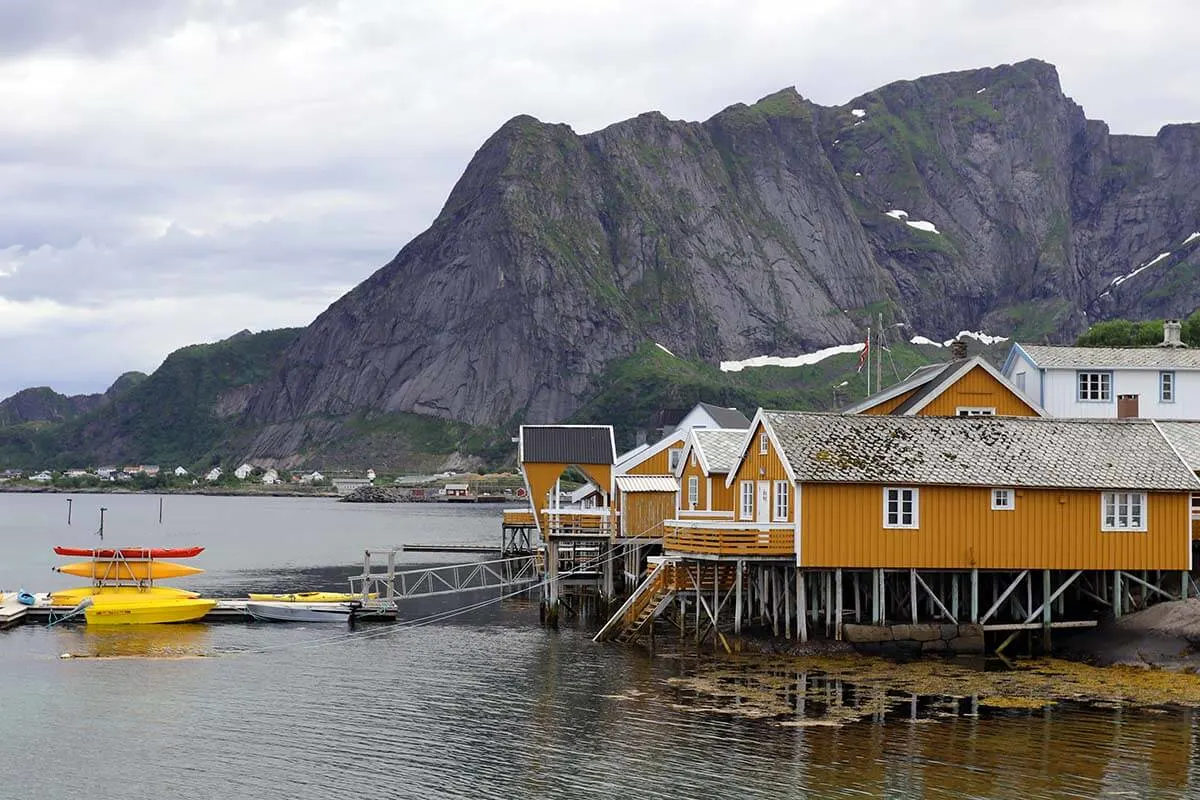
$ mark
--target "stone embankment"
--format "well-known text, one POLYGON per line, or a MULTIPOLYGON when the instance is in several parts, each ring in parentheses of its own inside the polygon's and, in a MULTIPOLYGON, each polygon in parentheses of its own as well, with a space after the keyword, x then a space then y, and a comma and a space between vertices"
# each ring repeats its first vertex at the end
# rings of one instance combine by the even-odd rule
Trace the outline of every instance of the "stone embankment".
POLYGON ((893 656, 913 656, 923 654, 978 654, 984 652, 984 634, 982 626, 973 624, 947 624, 923 624, 871 625, 846 624, 843 629, 844 639, 855 647, 859 652, 893 656))
POLYGON ((1064 642, 1060 650, 1063 655, 1103 666, 1130 666, 1181 671, 1200 672, 1200 597, 1184 600, 1159 603, 1145 610, 1105 622, 1097 629, 1072 637, 1064 642))
POLYGON ((368 486, 358 487, 346 495, 339 498, 339 502, 362 503, 392 503, 429 502, 434 499, 428 494, 415 494, 411 488, 387 486, 368 486))

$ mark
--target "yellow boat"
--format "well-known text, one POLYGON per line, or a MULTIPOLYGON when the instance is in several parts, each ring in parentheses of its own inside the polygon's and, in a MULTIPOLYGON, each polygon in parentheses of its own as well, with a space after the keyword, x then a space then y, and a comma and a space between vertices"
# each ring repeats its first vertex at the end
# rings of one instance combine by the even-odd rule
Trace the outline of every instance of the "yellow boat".
MULTIPOLYGON (((311 591, 283 594, 249 593, 248 598, 252 601, 290 602, 301 603, 327 603, 348 602, 361 599, 361 594, 330 592, 311 591)), ((377 593, 370 593, 369 598, 373 599, 377 597, 377 593)))
POLYGON ((60 573, 97 580, 124 581, 157 580, 187 576, 202 573, 202 569, 172 562, 152 560, 148 561, 109 560, 92 560, 67 563, 54 569, 60 573))
POLYGON ((186 622, 201 619, 216 605, 217 600, 200 598, 139 598, 135 596, 102 595, 92 598, 92 604, 84 610, 87 625, 132 625, 186 622))
POLYGON ((75 606, 86 597, 115 596, 145 598, 182 598, 189 599, 199 597, 200 593, 172 587, 152 586, 141 587, 132 585, 104 585, 100 586, 86 586, 60 590, 50 593, 51 606, 75 606))

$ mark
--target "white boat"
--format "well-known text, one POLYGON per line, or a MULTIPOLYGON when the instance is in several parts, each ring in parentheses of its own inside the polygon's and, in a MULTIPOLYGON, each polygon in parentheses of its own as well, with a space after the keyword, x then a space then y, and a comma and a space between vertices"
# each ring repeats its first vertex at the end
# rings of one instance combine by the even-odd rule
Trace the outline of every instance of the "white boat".
POLYGON ((248 601, 245 609, 256 621, 289 622, 345 623, 351 620, 354 613, 360 607, 359 603, 303 603, 276 601, 248 601))

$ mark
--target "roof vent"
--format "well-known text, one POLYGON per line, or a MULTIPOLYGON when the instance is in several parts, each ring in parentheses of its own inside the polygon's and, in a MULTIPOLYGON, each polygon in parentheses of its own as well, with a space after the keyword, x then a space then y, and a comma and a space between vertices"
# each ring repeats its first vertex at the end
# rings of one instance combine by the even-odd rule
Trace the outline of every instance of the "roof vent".
POLYGON ((1163 324, 1163 341, 1160 346, 1162 347, 1181 348, 1188 346, 1181 341, 1181 330, 1182 326, 1180 320, 1165 320, 1163 324))

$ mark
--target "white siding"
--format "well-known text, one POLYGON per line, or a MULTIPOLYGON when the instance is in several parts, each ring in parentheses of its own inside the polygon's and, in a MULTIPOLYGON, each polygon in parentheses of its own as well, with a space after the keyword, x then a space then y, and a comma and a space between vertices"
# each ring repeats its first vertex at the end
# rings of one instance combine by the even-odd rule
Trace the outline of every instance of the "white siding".
MULTIPOLYGON (((1042 392, 1040 371, 1019 351, 1013 354, 1013 360, 1004 374, 1014 385, 1020 388, 1019 374, 1025 373, 1024 386, 1022 394, 1034 404, 1042 404, 1042 392)), ((1053 416, 1055 412, 1047 410, 1053 416)))
MULTIPOLYGON (((1168 419, 1200 419, 1200 372, 1186 370, 1175 370, 1175 402, 1162 404, 1159 399, 1159 370, 1112 370, 1112 389, 1110 402, 1078 401, 1077 396, 1077 370, 1056 368, 1045 370, 1043 407, 1053 417, 1115 418, 1117 414, 1116 396, 1131 394, 1139 396, 1138 415, 1143 418, 1168 419)), ((1014 359, 1014 365, 1019 365, 1022 359, 1014 359)))

